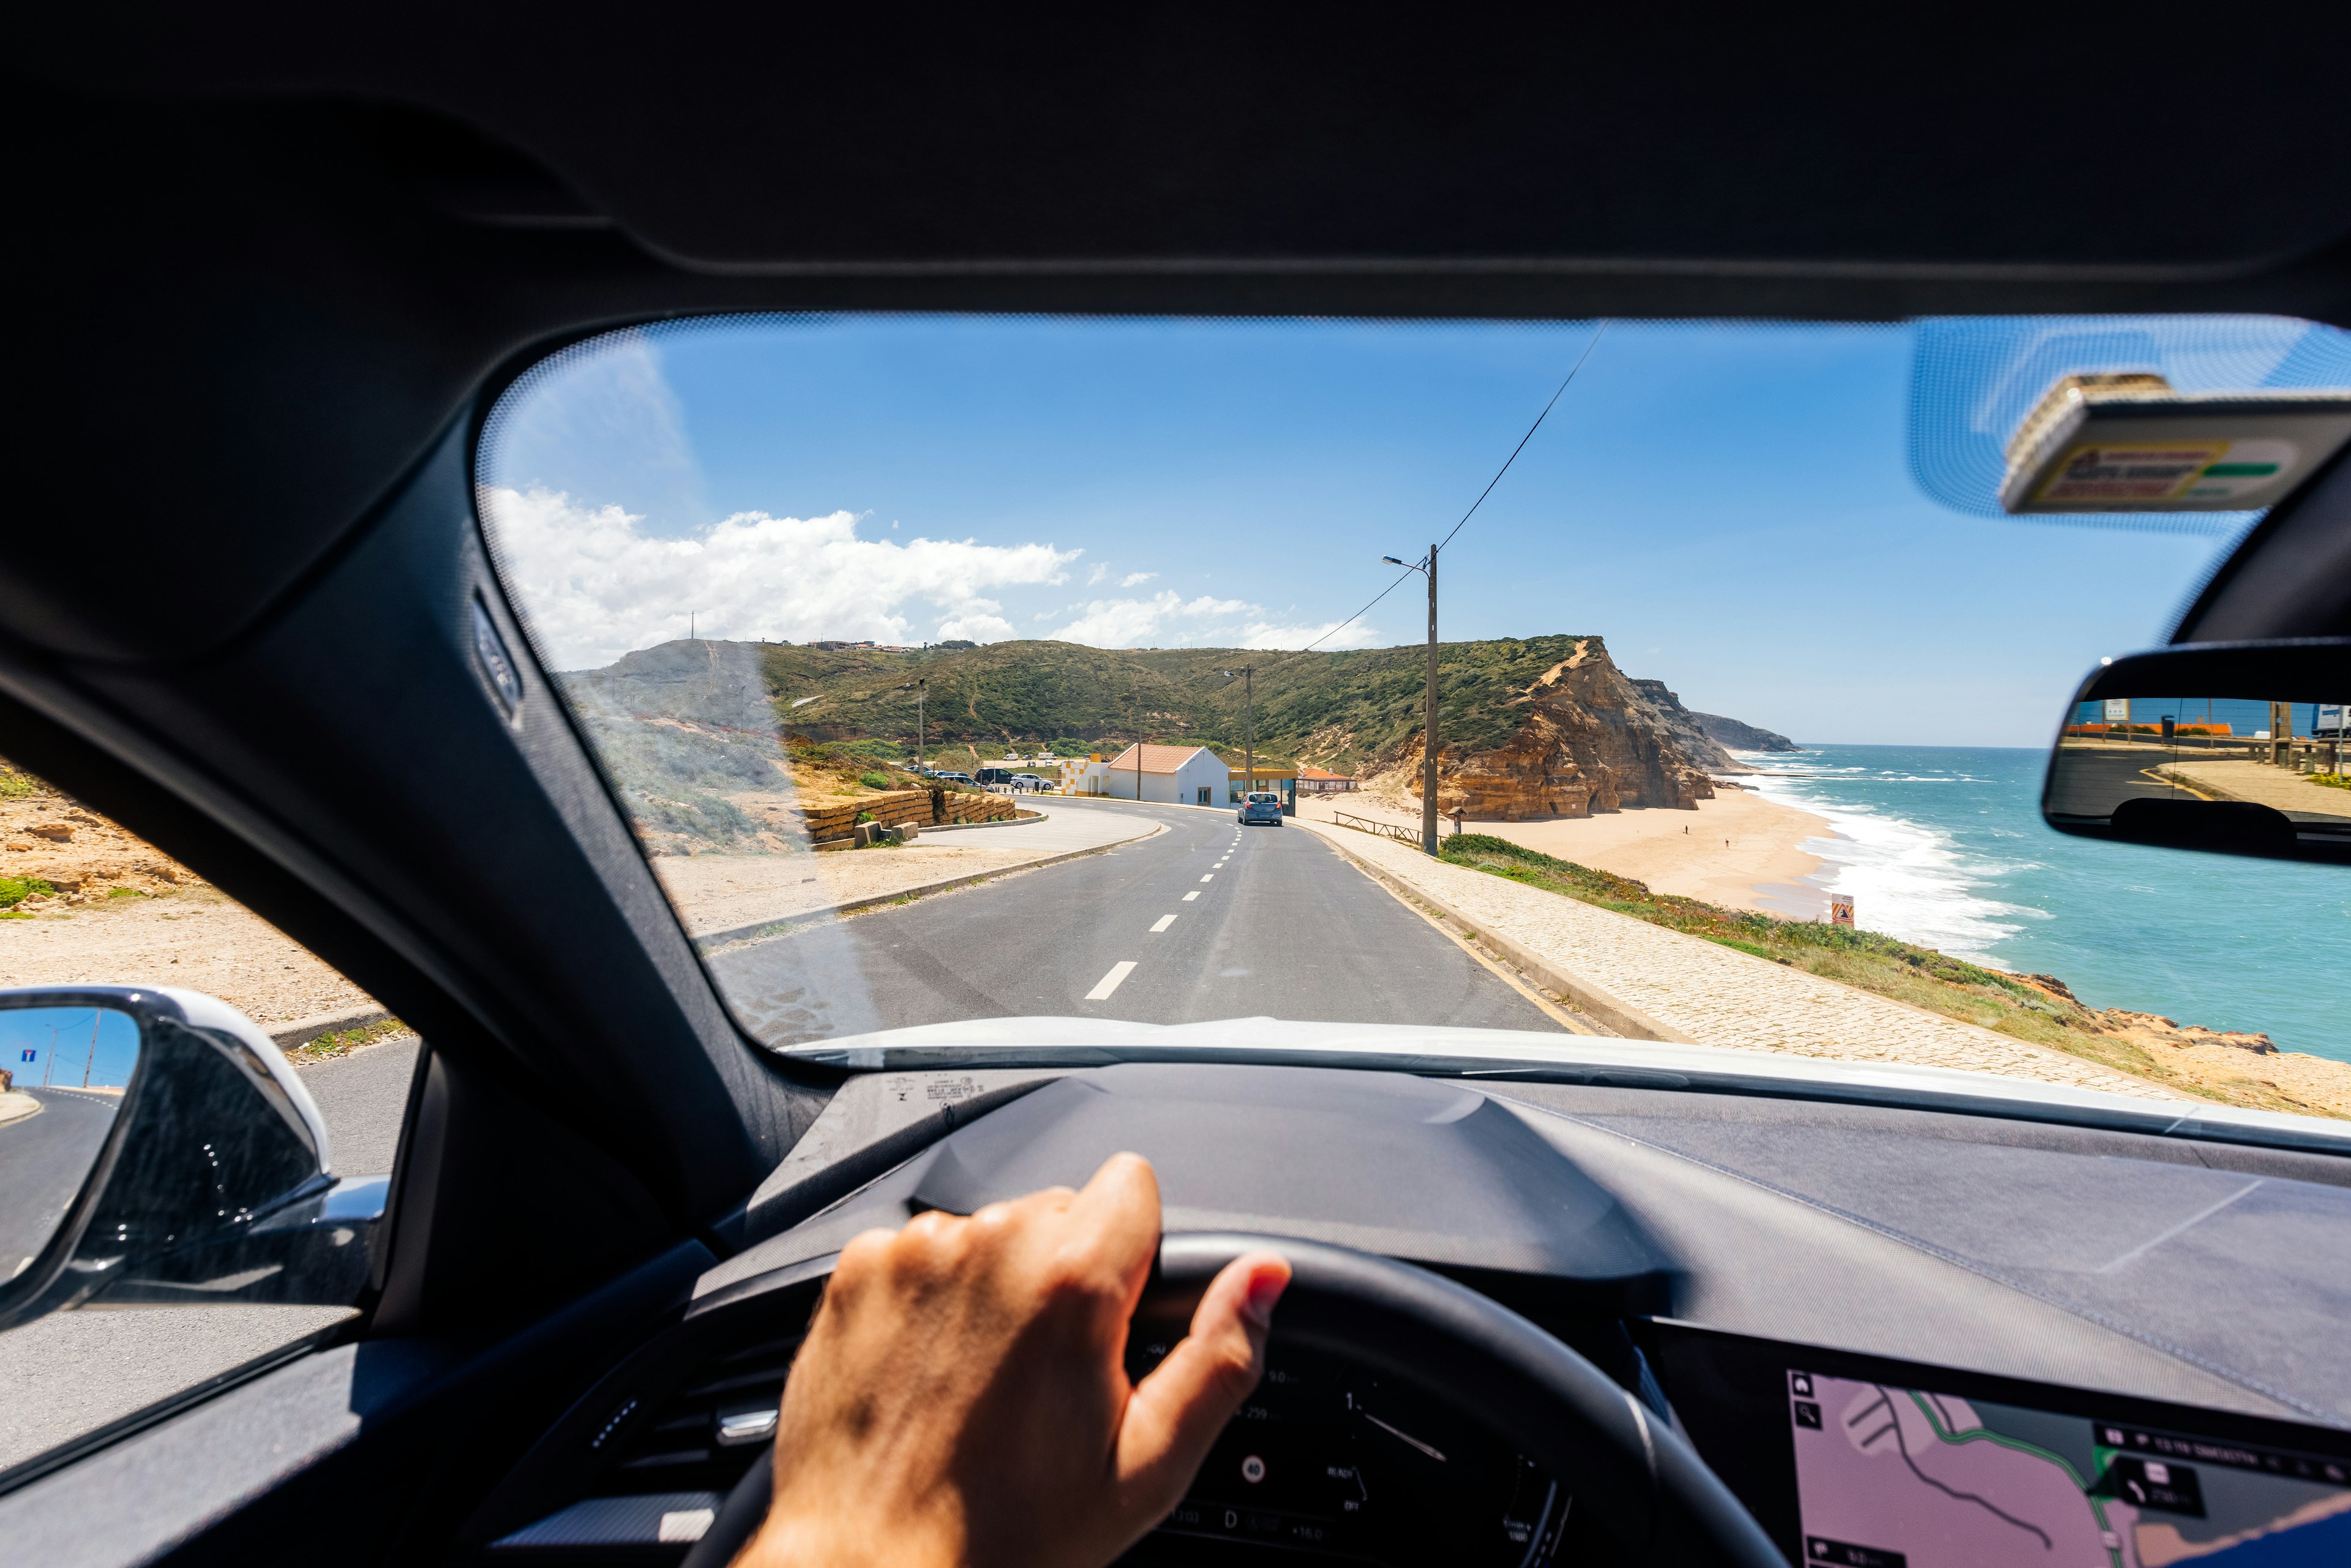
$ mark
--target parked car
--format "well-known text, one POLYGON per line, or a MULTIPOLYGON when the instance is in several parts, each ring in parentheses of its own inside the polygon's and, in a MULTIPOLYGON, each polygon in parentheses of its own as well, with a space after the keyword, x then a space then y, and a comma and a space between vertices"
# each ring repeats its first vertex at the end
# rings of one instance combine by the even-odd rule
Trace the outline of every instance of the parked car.
POLYGON ((969 774, 960 771, 951 771, 941 770, 931 772, 930 777, 936 782, 971 784, 976 782, 969 774))
POLYGON ((1282 825, 1283 814, 1280 794, 1270 791, 1255 791, 1246 795, 1236 817, 1241 824, 1268 823, 1277 826, 1282 825))
POLYGON ((1011 769, 998 767, 987 767, 979 769, 975 780, 981 785, 989 787, 1008 785, 1013 782, 1015 776, 1011 769))
POLYGON ((1012 774, 1009 781, 1016 790, 1037 792, 1046 791, 1053 788, 1052 783, 1041 776, 1029 772, 1012 774))

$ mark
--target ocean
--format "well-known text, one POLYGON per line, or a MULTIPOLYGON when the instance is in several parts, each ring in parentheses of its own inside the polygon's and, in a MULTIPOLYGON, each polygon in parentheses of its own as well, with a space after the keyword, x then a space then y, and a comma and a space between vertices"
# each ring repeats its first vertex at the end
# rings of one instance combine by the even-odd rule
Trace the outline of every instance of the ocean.
POLYGON ((2037 804, 2046 752, 2024 749, 1819 745, 1794 755, 1740 754, 1761 795, 1825 817, 1836 833, 1804 846, 1827 862, 1811 880, 1828 891, 1853 894, 1858 925, 2008 970, 2056 975, 2086 1004, 2163 1014, 2183 1024, 2269 1033, 2280 1048, 2351 1061, 2351 871, 2107 843, 2057 835, 2041 823, 2037 804))

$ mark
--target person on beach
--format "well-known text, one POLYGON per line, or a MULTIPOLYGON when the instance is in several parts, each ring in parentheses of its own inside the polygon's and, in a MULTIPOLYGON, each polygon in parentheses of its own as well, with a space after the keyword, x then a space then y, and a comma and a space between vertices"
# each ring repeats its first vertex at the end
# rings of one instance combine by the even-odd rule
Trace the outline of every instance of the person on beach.
POLYGON ((1218 1434, 1261 1379, 1272 1309, 1290 1281, 1290 1264, 1270 1250, 1246 1254, 1212 1280, 1185 1337, 1141 1383, 1130 1383, 1123 1365, 1129 1324, 1157 1252, 1162 1211, 1154 1171, 1138 1155, 1110 1158, 1079 1193, 1059 1187, 983 1207, 967 1219, 930 1210, 896 1231, 869 1230, 845 1247, 786 1386, 775 1448, 774 1499, 766 1521, 737 1563, 746 1568, 944 1568, 977 1563, 1098 1568, 1123 1553, 1179 1502, 1218 1434))

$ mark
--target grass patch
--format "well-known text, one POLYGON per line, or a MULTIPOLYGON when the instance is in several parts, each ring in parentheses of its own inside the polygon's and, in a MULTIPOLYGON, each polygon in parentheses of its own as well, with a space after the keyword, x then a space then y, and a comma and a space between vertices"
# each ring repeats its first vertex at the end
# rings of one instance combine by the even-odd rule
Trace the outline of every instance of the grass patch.
POLYGON ((49 882, 37 878, 11 878, 0 877, 0 909, 12 909, 25 897, 37 895, 54 895, 57 890, 49 882))
POLYGON ((386 1019, 371 1024, 319 1036, 284 1054, 295 1065, 305 1065, 346 1056, 360 1047, 394 1036, 413 1032, 407 1025, 395 1019, 386 1019))
POLYGON ((859 776, 858 782, 867 788, 879 790, 892 789, 894 781, 886 774, 877 770, 865 772, 859 776))
POLYGON ((2060 1051, 2188 1092, 2236 1103, 2264 1103, 2217 1090, 2172 1071, 2142 1048, 2098 1030, 2089 1010, 2002 973, 1874 932, 1723 908, 1696 899, 1656 894, 1641 883, 1535 852, 1492 835, 1464 833, 1441 841, 1441 859, 1602 907, 2032 1043, 2060 1051))
POLYGON ((2325 787, 2351 789, 2351 776, 2334 774, 2315 774, 2307 776, 2311 782, 2325 787))
POLYGON ((110 899, 131 898, 144 898, 152 895, 140 889, 130 886, 120 885, 110 888, 107 895, 110 899))

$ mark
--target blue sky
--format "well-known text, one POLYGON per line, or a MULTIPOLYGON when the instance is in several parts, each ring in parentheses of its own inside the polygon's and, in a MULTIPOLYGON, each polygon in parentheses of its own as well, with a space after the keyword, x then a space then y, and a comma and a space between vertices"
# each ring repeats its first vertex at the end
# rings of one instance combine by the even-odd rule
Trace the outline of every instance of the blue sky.
POLYGON ((138 1058, 140 1035, 136 1020, 128 1014, 110 1008, 26 1008, 0 1013, 0 1063, 13 1071, 17 1088, 35 1089, 46 1082, 70 1088, 82 1088, 85 1077, 93 1087, 126 1087, 138 1058))
MULTIPOLYGON (((1593 326, 834 317, 708 324, 590 344, 518 390, 483 455, 487 514, 511 582, 552 663, 576 668, 695 630, 705 636, 904 640, 1051 635, 1116 645, 1297 645, 1353 612, 1396 574, 1379 556, 1416 557, 1473 501, 1589 340, 1593 326)), ((1617 323, 1442 563, 1445 637, 1601 632, 1627 673, 1664 679, 1689 704, 1818 742, 2042 746, 2075 680, 2101 656, 2154 643, 2241 518, 2190 532, 2137 531, 1970 515, 1928 496, 1911 474, 1915 328, 1617 323)), ((1389 645, 1421 635, 1416 579, 1328 645, 1389 645)), ((2272 322, 2213 375, 2252 380, 2303 329, 2272 322)), ((2031 346, 2034 376, 2054 353, 2043 330, 2031 346)))

